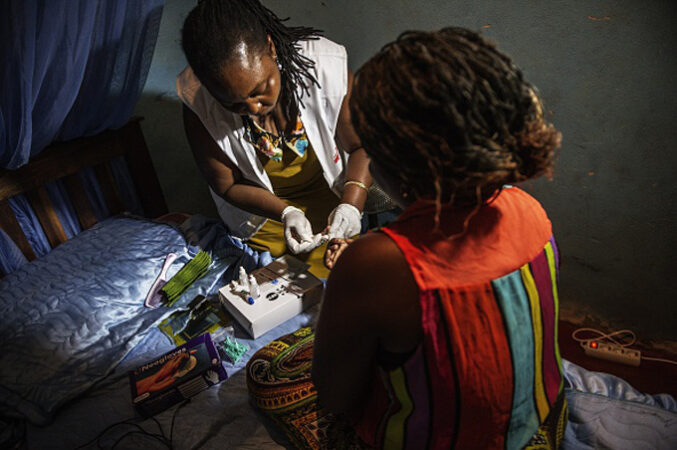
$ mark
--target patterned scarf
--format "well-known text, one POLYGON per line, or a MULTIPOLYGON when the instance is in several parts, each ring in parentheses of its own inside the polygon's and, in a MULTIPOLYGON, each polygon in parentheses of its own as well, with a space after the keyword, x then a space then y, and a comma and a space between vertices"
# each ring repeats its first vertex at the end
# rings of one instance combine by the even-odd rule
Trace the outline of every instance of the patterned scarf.
POLYGON ((241 116, 246 130, 246 139, 260 151, 274 161, 278 162, 282 160, 283 150, 286 147, 290 149, 299 157, 303 157, 308 145, 308 141, 305 129, 299 115, 295 127, 291 132, 289 136, 277 136, 263 129, 248 116, 241 116))

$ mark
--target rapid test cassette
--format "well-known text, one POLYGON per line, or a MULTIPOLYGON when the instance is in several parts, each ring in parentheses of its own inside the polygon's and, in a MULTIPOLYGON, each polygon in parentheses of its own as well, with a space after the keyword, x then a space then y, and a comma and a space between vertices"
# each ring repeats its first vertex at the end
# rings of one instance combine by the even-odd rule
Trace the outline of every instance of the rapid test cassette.
POLYGON ((237 280, 230 283, 219 290, 219 297, 223 306, 245 329, 255 339, 268 331, 320 301, 323 290, 323 284, 321 280, 308 272, 308 265, 289 255, 284 255, 263 268, 257 269, 248 274, 242 269, 237 280))

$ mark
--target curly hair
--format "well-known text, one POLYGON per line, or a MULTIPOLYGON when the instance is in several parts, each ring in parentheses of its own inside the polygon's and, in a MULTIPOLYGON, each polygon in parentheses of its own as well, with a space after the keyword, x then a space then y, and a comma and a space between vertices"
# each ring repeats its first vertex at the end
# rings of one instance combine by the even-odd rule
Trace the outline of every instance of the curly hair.
POLYGON ((298 41, 318 38, 321 32, 313 28, 305 27, 289 27, 282 24, 289 18, 281 19, 257 0, 200 0, 197 5, 186 18, 182 31, 182 46, 188 62, 198 79, 219 80, 220 71, 233 55, 235 47, 243 42, 253 49, 261 50, 265 49, 267 36, 270 36, 276 48, 277 60, 281 67, 282 84, 281 97, 283 110, 289 119, 296 116, 302 95, 308 93, 309 83, 319 85, 312 73, 314 62, 299 53, 298 41))
POLYGON ((550 124, 545 122, 541 103, 533 86, 524 80, 522 73, 510 59, 477 33, 465 29, 452 27, 435 32, 405 32, 394 42, 388 44, 357 72, 350 103, 353 124, 369 156, 388 174, 395 177, 414 197, 434 199, 437 204, 436 223, 439 218, 440 202, 462 202, 479 205, 489 200, 502 186, 551 173, 555 151, 560 146, 561 134, 550 124))

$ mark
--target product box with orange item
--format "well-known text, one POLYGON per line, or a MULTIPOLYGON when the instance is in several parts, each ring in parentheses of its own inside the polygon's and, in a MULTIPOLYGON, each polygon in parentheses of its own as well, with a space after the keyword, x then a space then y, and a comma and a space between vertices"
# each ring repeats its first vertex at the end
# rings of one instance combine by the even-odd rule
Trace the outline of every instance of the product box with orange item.
POLYGON ((135 408, 144 416, 152 416, 190 397, 227 378, 226 373, 217 350, 212 341, 209 332, 192 339, 184 344, 130 372, 129 375, 132 399, 135 408))

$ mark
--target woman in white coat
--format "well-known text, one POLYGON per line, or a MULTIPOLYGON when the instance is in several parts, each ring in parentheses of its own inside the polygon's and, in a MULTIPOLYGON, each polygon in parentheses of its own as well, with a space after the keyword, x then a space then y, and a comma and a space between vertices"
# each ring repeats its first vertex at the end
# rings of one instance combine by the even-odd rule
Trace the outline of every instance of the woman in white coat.
POLYGON ((255 249, 270 251, 275 257, 289 251, 309 263, 313 273, 323 278, 328 274, 323 264, 324 242, 331 237, 346 238, 360 233, 361 213, 371 181, 366 153, 352 127, 348 105, 352 81, 345 48, 324 38, 313 28, 285 26, 278 17, 255 0, 203 0, 191 11, 184 24, 181 41, 189 65, 177 78, 177 92, 184 104, 184 123, 188 139, 198 165, 208 182, 220 216, 234 235, 243 238, 255 249))

